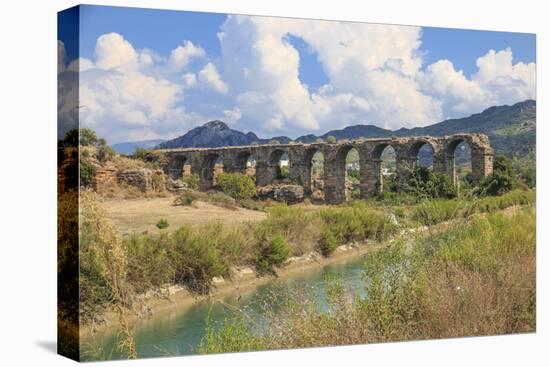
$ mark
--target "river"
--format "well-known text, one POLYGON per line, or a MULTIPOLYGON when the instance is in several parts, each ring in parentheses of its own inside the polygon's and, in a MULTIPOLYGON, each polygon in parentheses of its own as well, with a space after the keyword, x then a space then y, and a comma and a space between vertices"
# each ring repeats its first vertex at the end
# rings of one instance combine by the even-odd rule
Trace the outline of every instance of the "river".
MULTIPOLYGON (((222 323, 225 318, 230 318, 234 313, 233 307, 238 307, 254 320, 255 324, 261 325, 264 318, 263 306, 267 303, 271 304, 276 313, 279 304, 286 294, 298 292, 302 295, 306 295, 320 309, 326 309, 327 305, 325 280, 327 276, 337 276, 345 288, 355 295, 364 296, 363 267, 363 256, 351 260, 329 264, 319 268, 293 274, 287 277, 260 286, 243 294, 236 294, 225 297, 222 301, 218 300, 205 300, 197 303, 190 308, 179 310, 175 307, 173 311, 165 312, 147 319, 141 320, 132 326, 133 333, 139 358, 196 354, 201 339, 205 333, 206 321, 210 313, 210 320, 214 325, 222 323)), ((117 351, 118 336, 116 331, 111 330, 98 333, 88 340, 83 349, 87 353, 83 356, 83 360, 114 359, 126 358, 124 354, 117 351), (95 352, 90 354, 90 349, 95 352)))

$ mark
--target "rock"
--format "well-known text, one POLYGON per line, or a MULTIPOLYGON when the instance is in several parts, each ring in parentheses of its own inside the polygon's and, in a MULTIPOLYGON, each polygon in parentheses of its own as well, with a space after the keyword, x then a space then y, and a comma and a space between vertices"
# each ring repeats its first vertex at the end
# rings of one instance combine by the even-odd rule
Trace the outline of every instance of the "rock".
POLYGON ((303 187, 299 185, 285 184, 279 184, 275 185, 270 185, 257 188, 257 194, 260 199, 271 199, 282 202, 293 203, 299 202, 303 201, 304 197, 304 191, 303 187))
POLYGON ((399 223, 395 214, 393 213, 392 212, 389 216, 389 221, 390 219, 391 224, 395 225, 399 225, 399 223))
POLYGON ((143 192, 152 191, 160 192, 165 190, 166 184, 163 172, 160 170, 152 170, 144 168, 139 168, 135 169, 127 169, 118 173, 117 178, 118 184, 123 183, 136 188, 143 192))
POLYGON ((216 276, 218 277, 213 277, 212 280, 213 285, 220 285, 225 283, 225 281, 223 277, 219 276, 220 277, 216 276))
POLYGON ((185 191, 188 187, 188 185, 180 180, 176 180, 169 178, 166 183, 166 189, 171 192, 177 193, 185 191))
POLYGON ((229 271, 229 274, 232 280, 237 281, 239 281, 247 279, 251 279, 256 277, 256 274, 252 268, 248 267, 231 267, 229 271))
POLYGON ((304 197, 304 190, 302 186, 298 185, 283 185, 275 188, 273 196, 274 200, 284 202, 290 203, 294 203, 303 201, 304 197))

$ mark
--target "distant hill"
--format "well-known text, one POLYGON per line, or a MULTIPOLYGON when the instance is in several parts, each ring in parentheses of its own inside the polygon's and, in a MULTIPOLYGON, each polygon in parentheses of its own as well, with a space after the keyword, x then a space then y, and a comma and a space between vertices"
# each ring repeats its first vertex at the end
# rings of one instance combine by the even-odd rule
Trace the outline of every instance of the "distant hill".
MULTIPOLYGON (((337 130, 332 130, 320 136, 311 134, 298 137, 295 141, 307 143, 313 142, 320 138, 324 140, 329 136, 333 136, 338 139, 371 138, 376 138, 396 136, 411 136, 426 135, 441 136, 464 132, 469 133, 483 132, 489 136, 491 143, 497 154, 523 154, 534 148, 536 140, 536 100, 527 100, 510 106, 506 105, 490 107, 482 112, 463 118, 446 120, 429 126, 409 129, 404 128, 394 131, 371 125, 356 125, 337 130)), ((185 134, 174 139, 158 143, 159 148, 204 147, 212 147, 246 145, 257 143, 266 144, 275 139, 281 143, 287 143, 292 140, 285 136, 262 139, 252 132, 245 133, 228 127, 223 121, 215 120, 190 130, 185 134)))
POLYGON ((166 141, 158 145, 159 148, 166 149, 188 147, 214 147, 231 146, 248 145, 253 143, 266 144, 272 140, 276 140, 284 145, 292 140, 285 136, 275 137, 268 139, 260 139, 252 132, 244 133, 240 131, 229 128, 224 122, 218 120, 214 120, 203 125, 189 130, 186 134, 171 140, 166 141))
POLYGON ((254 141, 258 141, 258 137, 252 132, 245 133, 231 129, 223 122, 218 120, 214 120, 203 125, 190 130, 185 134, 174 139, 163 142, 157 147, 165 149, 188 147, 213 147, 230 146, 247 145, 254 141))
POLYGON ((134 153, 137 148, 150 149, 165 141, 161 139, 151 139, 153 140, 148 140, 129 142, 124 142, 111 145, 111 149, 112 148, 119 154, 124 154, 129 155, 134 153))
POLYGON ((306 143, 312 143, 320 138, 324 140, 329 136, 333 136, 339 140, 342 139, 352 139, 360 137, 376 138, 381 137, 387 137, 392 135, 394 133, 390 130, 385 129, 372 125, 355 125, 353 126, 349 126, 343 129, 339 130, 332 130, 320 136, 318 136, 311 134, 305 135, 297 138, 296 141, 306 143))

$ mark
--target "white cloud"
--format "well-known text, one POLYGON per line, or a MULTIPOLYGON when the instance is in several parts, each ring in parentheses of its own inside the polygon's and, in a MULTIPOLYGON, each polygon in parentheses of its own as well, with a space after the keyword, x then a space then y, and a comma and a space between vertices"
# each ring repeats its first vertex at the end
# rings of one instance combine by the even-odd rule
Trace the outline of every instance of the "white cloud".
POLYGON ((462 70, 457 71, 449 60, 440 60, 428 66, 424 72, 419 74, 418 78, 423 92, 437 96, 442 101, 445 117, 452 117, 465 115, 478 112, 485 108, 494 105, 510 104, 527 99, 535 99, 536 85, 536 67, 534 63, 525 64, 520 62, 515 64, 512 63, 513 56, 510 48, 496 52, 492 50, 477 59, 478 70, 469 80, 464 74, 462 70))
POLYGON ((412 27, 257 17, 229 16, 223 26, 219 38, 221 43, 224 78, 237 96, 237 102, 242 112, 242 122, 256 123, 258 128, 268 132, 281 129, 287 133, 322 131, 355 123, 376 123, 389 128, 427 124, 441 118, 440 104, 430 96, 422 94, 414 78, 419 71, 422 61, 418 53, 420 42, 420 28, 412 27), (288 35, 302 38, 315 52, 329 80, 329 84, 318 91, 311 91, 299 79, 300 56, 298 52, 287 40, 288 35))
POLYGON ((69 71, 76 72, 82 72, 90 69, 94 67, 94 65, 92 61, 88 59, 84 58, 79 58, 75 60, 74 60, 67 66, 67 70, 69 71))
POLYGON ((234 124, 236 122, 241 119, 242 114, 239 108, 237 107, 232 108, 234 109, 227 109, 223 111, 224 118, 224 122, 226 122, 230 124, 234 124))
MULTIPOLYGON (((111 33, 98 37, 94 55, 95 62, 85 59, 74 60, 66 70, 77 71, 80 66, 80 117, 84 126, 93 128, 110 142, 147 138, 173 137, 174 131, 203 122, 203 115, 186 110, 182 105, 184 84, 182 80, 172 76, 172 61, 166 61, 150 50, 137 50, 119 34, 111 33)), ((186 79, 188 84, 193 83, 189 73, 186 79)), ((175 55, 182 56, 181 49, 175 55)), ((191 47, 187 42, 186 47, 191 47)))
POLYGON ((227 93, 228 89, 227 85, 223 81, 220 76, 215 65, 209 62, 204 67, 199 73, 198 76, 199 81, 218 92, 223 94, 227 93))
POLYGON ((186 86, 188 87, 192 87, 196 85, 197 81, 197 79, 196 74, 192 73, 185 73, 182 77, 186 86))
POLYGON ((205 56, 205 52, 200 46, 196 46, 190 41, 184 41, 183 45, 181 45, 176 48, 171 52, 169 60, 170 65, 176 70, 180 71, 188 65, 190 61, 194 58, 202 58, 205 56))
POLYGON ((135 70, 138 66, 138 55, 133 46, 118 33, 108 33, 100 36, 97 41, 95 51, 96 64, 98 68, 106 70, 112 69, 127 70, 135 70))

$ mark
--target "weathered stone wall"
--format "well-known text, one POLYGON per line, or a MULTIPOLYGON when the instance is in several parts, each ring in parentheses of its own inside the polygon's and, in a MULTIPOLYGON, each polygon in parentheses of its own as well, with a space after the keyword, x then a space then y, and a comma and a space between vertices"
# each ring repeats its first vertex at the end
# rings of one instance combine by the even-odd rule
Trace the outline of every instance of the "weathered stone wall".
POLYGON ((458 134, 449 136, 437 137, 428 136, 373 139, 359 139, 331 144, 327 143, 301 144, 302 143, 212 148, 196 148, 163 150, 169 160, 164 171, 173 179, 181 178, 184 164, 188 163, 191 167, 191 173, 200 175, 200 190, 210 189, 214 183, 214 167, 217 161, 223 162, 225 172, 238 172, 245 173, 247 159, 253 156, 256 161, 256 185, 261 186, 269 185, 275 182, 280 174, 279 159, 285 152, 289 156, 289 178, 292 183, 301 185, 306 195, 312 194, 311 175, 312 157, 318 151, 322 152, 324 159, 324 188, 325 200, 330 203, 338 203, 346 200, 346 156, 351 149, 356 148, 359 154, 360 188, 362 197, 368 197, 384 191, 381 155, 385 147, 392 146, 396 154, 396 171, 397 180, 402 182, 406 180, 411 169, 418 162, 418 153, 421 147, 428 144, 433 152, 433 171, 447 174, 456 182, 456 173, 454 156, 456 148, 463 141, 470 145, 472 153, 472 172, 474 180, 480 180, 492 172, 493 152, 486 134, 458 134))
POLYGON ((118 179, 117 178, 117 168, 113 165, 107 165, 109 166, 97 168, 94 177, 92 181, 92 185, 93 189, 97 192, 103 192, 113 186, 111 185, 117 184, 118 179))
POLYGON ((141 191, 144 192, 150 191, 152 187, 152 171, 147 169, 128 169, 118 173, 117 178, 118 184, 126 184, 135 187, 141 191))

